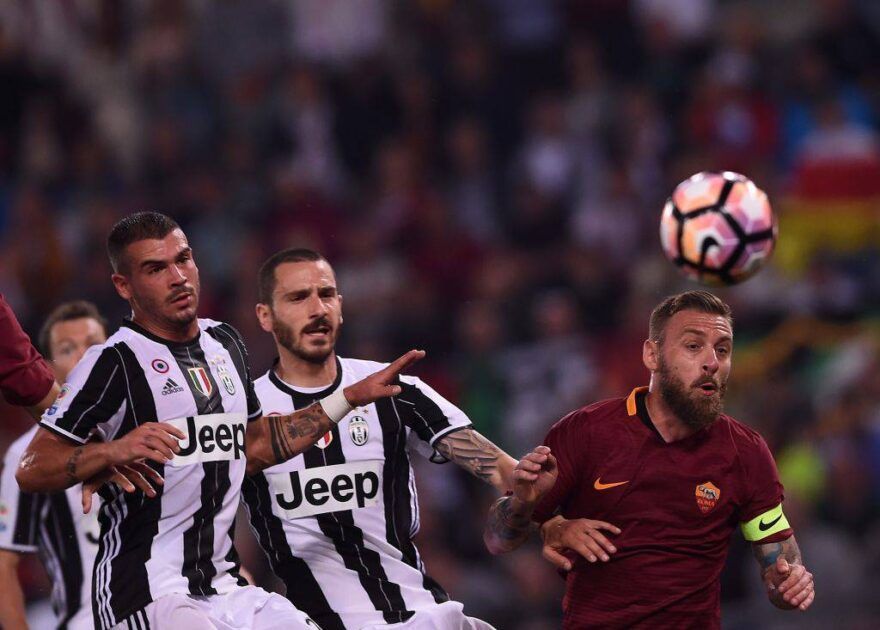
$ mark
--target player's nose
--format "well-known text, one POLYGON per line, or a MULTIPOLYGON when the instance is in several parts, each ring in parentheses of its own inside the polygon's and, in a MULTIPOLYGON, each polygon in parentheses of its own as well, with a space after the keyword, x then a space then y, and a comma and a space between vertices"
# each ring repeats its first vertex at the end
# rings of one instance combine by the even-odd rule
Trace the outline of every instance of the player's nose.
POLYGON ((710 375, 714 375, 718 371, 720 364, 717 355, 713 349, 709 354, 707 354, 703 362, 702 369, 704 372, 710 375))

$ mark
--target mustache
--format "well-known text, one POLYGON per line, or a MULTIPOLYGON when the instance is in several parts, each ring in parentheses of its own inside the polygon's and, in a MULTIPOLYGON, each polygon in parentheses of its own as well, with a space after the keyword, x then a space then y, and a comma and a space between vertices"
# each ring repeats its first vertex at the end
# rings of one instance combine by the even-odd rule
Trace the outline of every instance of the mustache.
POLYGON ((178 290, 171 294, 167 300, 168 302, 172 302, 181 297, 185 295, 193 295, 194 297, 195 292, 192 287, 185 287, 182 289, 178 290))
POLYGON ((313 332, 317 332, 319 329, 324 328, 332 329, 332 327, 329 320, 326 316, 322 316, 304 327, 301 332, 305 334, 313 332))

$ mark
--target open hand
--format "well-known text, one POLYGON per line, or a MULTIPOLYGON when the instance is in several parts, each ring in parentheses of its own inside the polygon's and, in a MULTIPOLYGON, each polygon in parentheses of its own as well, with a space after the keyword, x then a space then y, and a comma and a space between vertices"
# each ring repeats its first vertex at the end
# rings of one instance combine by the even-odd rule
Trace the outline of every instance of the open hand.
POLYGON ((141 461, 125 465, 113 466, 83 482, 81 502, 84 514, 89 513, 93 502, 93 496, 105 483, 114 483, 128 493, 132 493, 139 489, 151 498, 156 496, 155 488, 164 484, 162 476, 145 462, 141 461))
POLYGON ((410 350, 383 369, 374 373, 358 382, 345 388, 343 392, 350 406, 356 407, 368 404, 382 398, 398 395, 402 390, 401 386, 394 383, 401 372, 408 367, 425 356, 425 352, 421 350, 410 350))
POLYGON ((607 522, 590 519, 579 519, 567 520, 560 515, 546 522, 542 527, 541 531, 544 542, 542 553, 545 559, 564 571, 570 571, 573 563, 562 553, 567 550, 575 551, 588 561, 594 563, 599 560, 606 562, 610 560, 610 555, 616 553, 617 549, 613 544, 600 530, 604 530, 615 535, 622 533, 619 528, 607 522))

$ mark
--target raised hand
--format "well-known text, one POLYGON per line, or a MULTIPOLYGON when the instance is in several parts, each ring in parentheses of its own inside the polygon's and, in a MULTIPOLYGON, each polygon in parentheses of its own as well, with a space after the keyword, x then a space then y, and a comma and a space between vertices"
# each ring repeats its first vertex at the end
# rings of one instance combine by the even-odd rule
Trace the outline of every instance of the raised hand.
POLYGON ((551 453, 550 448, 545 446, 538 446, 522 458, 514 468, 514 483, 513 492, 515 497, 524 504, 533 505, 539 501, 555 484, 558 473, 556 458, 551 453))
POLYGON ((763 575, 769 598, 773 604, 782 609, 796 609, 805 610, 812 604, 815 594, 813 576, 802 564, 791 563, 780 555, 775 562, 766 569, 763 575))
POLYGON ((402 390, 401 386, 393 384, 401 372, 425 356, 425 352, 421 350, 410 350, 383 369, 344 389, 344 395, 350 406, 357 407, 371 403, 382 398, 398 395, 402 390))
POLYGON ((622 533, 619 528, 607 522, 590 519, 579 519, 567 520, 560 515, 546 522, 542 527, 541 531, 544 542, 542 553, 545 559, 564 571, 570 571, 573 565, 563 552, 567 550, 575 551, 591 563, 599 561, 608 562, 612 553, 616 553, 617 549, 613 544, 600 530, 604 530, 615 535, 622 533))

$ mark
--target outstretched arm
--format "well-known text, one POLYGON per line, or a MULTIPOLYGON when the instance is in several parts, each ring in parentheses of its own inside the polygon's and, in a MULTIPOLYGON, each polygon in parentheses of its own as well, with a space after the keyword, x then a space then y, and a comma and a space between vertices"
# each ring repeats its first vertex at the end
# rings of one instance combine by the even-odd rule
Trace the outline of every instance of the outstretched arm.
POLYGON ((288 460, 312 446, 353 408, 371 403, 381 398, 398 395, 402 388, 395 383, 400 372, 422 358, 425 353, 420 350, 411 350, 385 368, 342 390, 340 398, 338 391, 321 401, 291 414, 280 416, 267 416, 248 424, 246 439, 247 474, 252 475, 266 468, 288 460))
POLYGON ((758 543, 753 544, 753 553, 760 566, 762 577, 767 589, 768 597, 773 605, 781 609, 788 610, 796 609, 805 610, 811 605, 815 597, 813 576, 803 565, 800 551, 794 535, 782 541, 762 544, 758 543))
POLYGON ((449 460, 460 466, 479 479, 491 485, 500 492, 506 492, 512 489, 514 483, 513 472, 517 461, 471 427, 459 430, 454 431, 440 438, 435 444, 436 450, 449 460))
POLYGON ((26 630, 27 626, 23 594, 19 581, 17 570, 19 562, 19 553, 11 550, 0 549, 0 581, 4 586, 0 591, 0 627, 12 630, 26 630))

